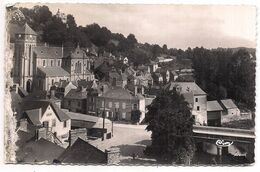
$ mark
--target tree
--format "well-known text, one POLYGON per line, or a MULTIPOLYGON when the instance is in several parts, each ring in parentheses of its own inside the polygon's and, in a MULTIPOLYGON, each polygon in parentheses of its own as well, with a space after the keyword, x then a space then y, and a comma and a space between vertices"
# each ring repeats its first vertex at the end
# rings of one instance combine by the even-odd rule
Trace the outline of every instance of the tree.
POLYGON ((152 145, 146 149, 147 153, 151 153, 157 155, 162 158, 166 161, 171 163, 174 161, 178 163, 188 162, 193 156, 194 151, 195 147, 193 142, 192 133, 193 119, 187 102, 185 101, 183 96, 178 93, 174 90, 168 91, 162 90, 160 94, 155 98, 151 105, 148 106, 148 112, 146 115, 146 122, 148 123, 147 130, 152 132, 152 145), (184 149, 187 152, 182 156, 185 160, 184 162, 178 158, 181 151, 182 153, 184 149))
POLYGON ((131 113, 131 119, 133 123, 138 123, 140 120, 141 115, 141 111, 139 110, 133 110, 131 113))

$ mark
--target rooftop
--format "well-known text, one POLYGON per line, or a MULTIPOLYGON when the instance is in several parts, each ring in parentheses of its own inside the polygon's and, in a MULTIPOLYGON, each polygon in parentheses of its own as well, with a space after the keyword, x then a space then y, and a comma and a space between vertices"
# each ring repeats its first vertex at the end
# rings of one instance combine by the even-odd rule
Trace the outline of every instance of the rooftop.
POLYGON ((70 76, 70 74, 62 68, 61 67, 53 66, 48 66, 46 67, 38 67, 39 70, 43 72, 46 76, 47 77, 52 77, 61 76, 59 77, 66 76, 70 76))
POLYGON ((174 88, 180 87, 180 92, 182 93, 193 92, 194 95, 206 95, 206 93, 194 82, 171 82, 167 84, 163 87, 168 90, 172 90, 174 88))
POLYGON ((63 163, 72 163, 87 164, 85 163, 92 164, 105 164, 106 162, 106 156, 105 152, 102 151, 89 143, 85 141, 80 138, 78 138, 72 146, 67 148, 58 158, 59 161, 63 163))
POLYGON ((222 111, 223 110, 219 103, 217 102, 219 101, 207 101, 207 111, 222 111))
POLYGON ((237 108, 237 107, 234 102, 230 99, 225 99, 227 100, 221 100, 221 102, 226 109, 228 109, 237 108))
POLYGON ((68 92, 64 98, 71 99, 86 99, 87 97, 87 93, 89 93, 85 90, 87 89, 82 88, 81 91, 78 87, 78 89, 72 89, 68 92))

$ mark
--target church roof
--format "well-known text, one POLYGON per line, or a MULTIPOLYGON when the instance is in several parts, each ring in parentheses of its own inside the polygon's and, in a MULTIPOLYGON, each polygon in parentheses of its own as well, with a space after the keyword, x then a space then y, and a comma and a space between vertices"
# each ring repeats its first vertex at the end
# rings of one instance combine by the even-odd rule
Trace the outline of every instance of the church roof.
POLYGON ((57 66, 48 66, 46 67, 39 67, 37 68, 47 76, 45 77, 50 77, 65 76, 70 76, 70 74, 62 68, 57 66))
POLYGON ((18 28, 16 35, 17 34, 24 34, 33 35, 37 35, 37 34, 26 22, 22 27, 18 28))

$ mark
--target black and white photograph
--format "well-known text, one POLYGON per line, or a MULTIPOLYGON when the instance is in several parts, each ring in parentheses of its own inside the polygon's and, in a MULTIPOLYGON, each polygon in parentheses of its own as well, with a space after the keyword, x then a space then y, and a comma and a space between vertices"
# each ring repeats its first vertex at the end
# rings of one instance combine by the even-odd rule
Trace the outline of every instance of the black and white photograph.
POLYGON ((159 166, 252 166, 255 162, 256 75, 256 6, 248 5, 209 5, 187 4, 136 4, 34 3, 17 3, 5 7, 4 68, 4 106, 5 110, 4 133, 4 162, 10 164, 80 165, 159 166))

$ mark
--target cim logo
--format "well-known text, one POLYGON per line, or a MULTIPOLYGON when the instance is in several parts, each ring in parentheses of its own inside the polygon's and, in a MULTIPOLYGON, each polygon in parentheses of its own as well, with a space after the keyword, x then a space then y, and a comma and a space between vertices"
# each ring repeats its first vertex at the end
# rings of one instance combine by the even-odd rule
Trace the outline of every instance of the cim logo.
POLYGON ((229 142, 229 141, 220 140, 220 139, 216 141, 216 145, 219 147, 228 147, 232 145, 233 143, 233 141, 229 142))

